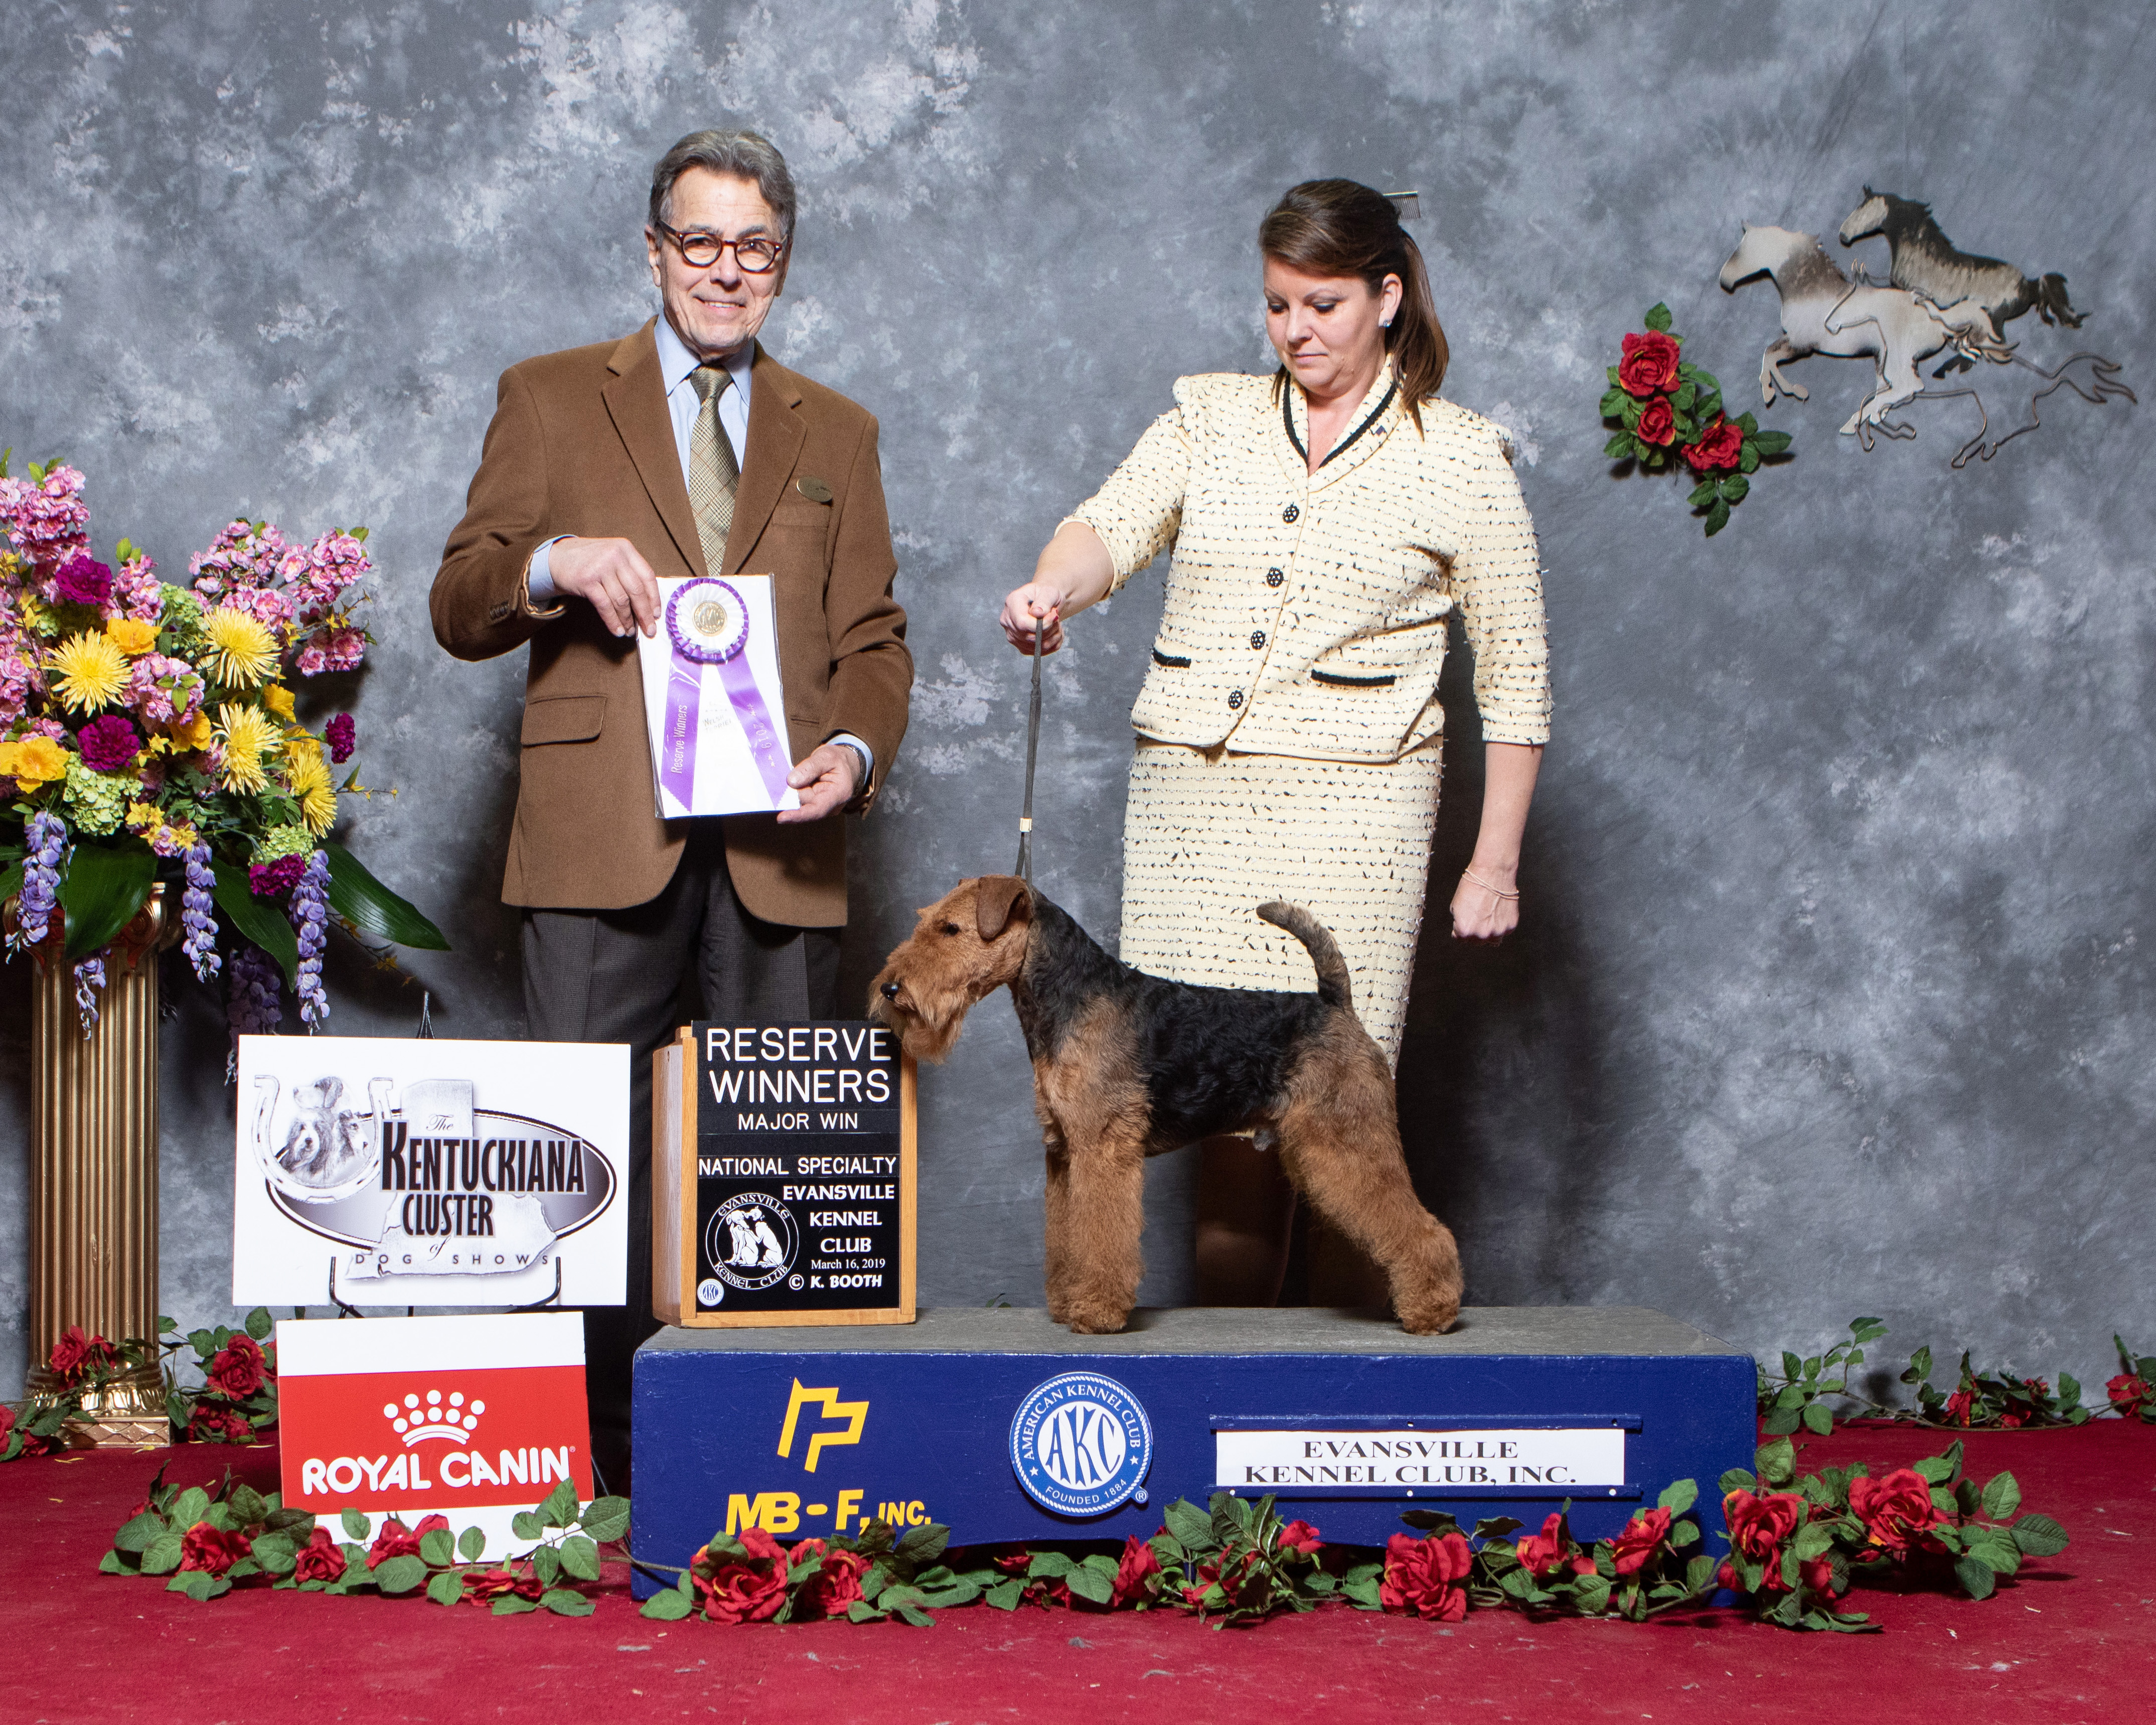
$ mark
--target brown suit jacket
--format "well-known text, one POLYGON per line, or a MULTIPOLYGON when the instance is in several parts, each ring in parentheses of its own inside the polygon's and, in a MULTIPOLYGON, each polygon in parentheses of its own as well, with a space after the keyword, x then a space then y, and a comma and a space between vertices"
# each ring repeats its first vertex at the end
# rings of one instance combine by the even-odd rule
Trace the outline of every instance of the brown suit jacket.
MULTIPOLYGON (((449 538, 429 604, 437 639, 459 659, 480 660, 531 643, 520 785, 502 895, 508 904, 559 908, 616 909, 649 901, 672 879, 690 824, 658 819, 635 643, 612 636, 580 599, 537 613, 524 603, 524 573, 537 546, 560 534, 629 538, 661 578, 707 574, 660 382, 654 321, 625 339, 536 357, 506 371, 465 516, 449 538)), ((796 761, 839 730, 870 744, 875 772, 860 808, 871 804, 904 735, 912 670, 902 611, 891 596, 895 570, 872 416, 854 403, 778 365, 759 349, 752 376, 747 454, 721 572, 771 572, 791 751, 796 761)), ((783 826, 767 814, 723 818, 728 867, 742 902, 759 918, 796 927, 834 927, 846 921, 844 827, 839 819, 783 826)))

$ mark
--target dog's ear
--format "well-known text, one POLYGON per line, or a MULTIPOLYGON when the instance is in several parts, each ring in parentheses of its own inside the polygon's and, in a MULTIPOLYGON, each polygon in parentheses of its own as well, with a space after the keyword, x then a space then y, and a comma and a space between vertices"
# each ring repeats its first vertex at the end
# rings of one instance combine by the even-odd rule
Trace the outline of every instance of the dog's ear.
POLYGON ((1030 921, 1032 909, 1030 888, 1019 877, 1011 875, 982 876, 977 889, 977 927, 981 940, 991 942, 999 937, 1011 921, 1030 921))

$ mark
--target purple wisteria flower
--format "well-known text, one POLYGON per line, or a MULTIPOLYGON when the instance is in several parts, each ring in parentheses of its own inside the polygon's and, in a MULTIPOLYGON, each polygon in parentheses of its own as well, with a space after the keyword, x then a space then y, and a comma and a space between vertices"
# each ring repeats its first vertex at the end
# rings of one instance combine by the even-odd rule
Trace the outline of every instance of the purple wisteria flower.
POLYGON ((330 720, 325 730, 325 737, 329 747, 331 762, 335 764, 344 764, 356 750, 356 722, 350 714, 339 714, 330 720))
POLYGON ((211 866, 211 852, 207 843, 198 843, 187 852, 182 917, 183 932, 182 947, 199 981, 207 982, 223 967, 216 948, 216 928, 213 911, 214 876, 211 866))
POLYGON ((74 967, 75 999, 85 1040, 90 1037, 98 1021, 98 998, 107 983, 103 954, 99 954, 83 960, 74 967))
POLYGON ((61 602, 102 607, 112 595, 113 574, 110 567, 79 552, 60 564, 55 573, 55 597, 61 602))
POLYGON ((326 854, 317 850, 306 862, 304 875, 292 893, 290 913, 296 932, 300 959, 297 977, 302 1019, 312 1029, 328 1016, 330 1007, 321 982, 322 959, 326 946, 329 875, 326 854))
POLYGON ((249 870, 250 893, 258 897, 282 898, 299 883, 306 868, 306 860, 296 854, 279 858, 268 864, 249 864, 249 870))
POLYGON ((109 772, 128 767, 142 747, 140 737, 128 721, 114 714, 95 719, 79 733, 78 739, 85 764, 96 771, 109 772))
POLYGON ((18 927, 13 942, 19 948, 33 948, 45 942, 50 932, 50 920, 56 908, 60 866, 65 853, 66 828, 59 817, 41 811, 32 815, 25 824, 24 876, 18 903, 18 927))
POLYGON ((231 1045, 228 1059, 227 1083, 232 1082, 236 1074, 238 1039, 244 1034, 274 1034, 279 1032, 282 1018, 280 972, 275 960, 250 942, 243 941, 235 943, 228 967, 227 1010, 231 1045))

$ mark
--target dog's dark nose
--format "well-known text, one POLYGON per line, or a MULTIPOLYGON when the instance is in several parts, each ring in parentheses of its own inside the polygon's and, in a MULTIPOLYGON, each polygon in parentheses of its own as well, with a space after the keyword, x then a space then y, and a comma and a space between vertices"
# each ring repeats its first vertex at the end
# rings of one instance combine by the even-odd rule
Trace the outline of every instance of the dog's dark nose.
POLYGON ((900 985, 896 980, 882 983, 880 991, 886 999, 896 1001, 900 990, 900 985))

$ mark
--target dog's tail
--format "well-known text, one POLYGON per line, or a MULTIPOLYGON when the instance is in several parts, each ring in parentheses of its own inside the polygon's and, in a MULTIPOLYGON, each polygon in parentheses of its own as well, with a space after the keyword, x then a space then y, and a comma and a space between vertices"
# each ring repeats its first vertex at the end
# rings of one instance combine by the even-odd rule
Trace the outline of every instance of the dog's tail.
POLYGON ((1352 988, 1348 968, 1329 931, 1306 908, 1278 900, 1257 907, 1257 916, 1292 934, 1306 947, 1317 974, 1319 998, 1327 1004, 1352 1011, 1352 988))

